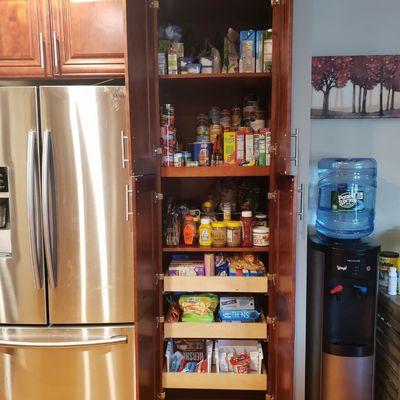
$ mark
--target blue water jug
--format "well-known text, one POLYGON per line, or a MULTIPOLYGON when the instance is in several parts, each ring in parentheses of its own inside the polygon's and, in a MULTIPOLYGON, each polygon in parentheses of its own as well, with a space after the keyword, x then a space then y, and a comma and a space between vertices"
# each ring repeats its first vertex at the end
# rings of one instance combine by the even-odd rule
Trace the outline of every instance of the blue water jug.
POLYGON ((357 239, 370 235, 374 230, 377 166, 376 160, 369 158, 324 158, 319 161, 318 165, 319 185, 319 194, 316 227, 317 231, 326 236, 338 239, 357 239))

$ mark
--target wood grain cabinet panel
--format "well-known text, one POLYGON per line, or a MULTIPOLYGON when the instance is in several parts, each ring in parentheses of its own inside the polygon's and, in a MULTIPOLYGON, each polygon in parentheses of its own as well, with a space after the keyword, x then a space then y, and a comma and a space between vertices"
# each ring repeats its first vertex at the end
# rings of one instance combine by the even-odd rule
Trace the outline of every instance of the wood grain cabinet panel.
POLYGON ((48 16, 49 7, 46 0, 0 0, 0 78, 40 77, 52 76, 51 62, 48 16))
POLYGON ((124 42, 123 9, 121 0, 53 0, 52 18, 53 26, 52 38, 54 55, 55 75, 59 77, 71 76, 95 76, 124 75, 124 42))

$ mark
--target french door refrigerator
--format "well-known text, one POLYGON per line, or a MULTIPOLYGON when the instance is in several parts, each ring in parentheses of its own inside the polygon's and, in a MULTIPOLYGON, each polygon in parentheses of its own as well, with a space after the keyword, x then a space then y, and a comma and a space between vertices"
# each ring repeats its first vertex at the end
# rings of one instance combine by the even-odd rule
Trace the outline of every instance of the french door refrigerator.
POLYGON ((128 150, 125 133, 125 94, 123 87, 85 86, 49 87, 29 87, 0 88, 0 400, 130 400, 134 398, 134 283, 132 233, 129 208, 130 184, 126 155, 128 150))

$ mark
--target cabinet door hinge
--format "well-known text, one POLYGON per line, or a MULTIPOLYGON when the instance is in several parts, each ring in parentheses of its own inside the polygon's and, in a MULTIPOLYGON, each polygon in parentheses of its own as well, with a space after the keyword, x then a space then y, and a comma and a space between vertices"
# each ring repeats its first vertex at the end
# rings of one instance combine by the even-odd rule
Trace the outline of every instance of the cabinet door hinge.
POLYGON ((272 273, 267 273, 267 277, 268 281, 272 281, 271 282, 275 287, 276 281, 276 274, 272 273))
POLYGON ((279 0, 271 0, 271 5, 273 6, 282 4, 281 3, 281 1, 279 0))
POLYGON ((165 392, 161 392, 157 394, 157 400, 165 400, 166 398, 166 394, 165 392))
POLYGON ((275 400, 275 396, 274 395, 266 394, 265 399, 266 400, 275 400))
POLYGON ((157 317, 156 318, 156 327, 158 328, 160 325, 161 324, 165 323, 164 322, 164 316, 159 316, 157 317))
POLYGON ((153 145, 153 154, 154 156, 161 155, 162 153, 162 148, 157 146, 153 145))
POLYGON ((149 2, 149 6, 150 8, 159 9, 159 1, 157 0, 150 0, 149 2))
POLYGON ((271 325, 273 329, 276 327, 277 323, 278 322, 277 317, 274 316, 274 317, 267 316, 266 320, 267 324, 271 325))
POLYGON ((164 274, 162 273, 157 273, 156 276, 156 280, 159 281, 163 281, 164 279, 164 274))
POLYGON ((153 200, 156 204, 157 201, 162 201, 164 197, 163 194, 164 193, 153 192, 153 200))
POLYGON ((268 195, 268 200, 273 200, 275 202, 277 201, 278 193, 278 191, 273 191, 275 192, 269 192, 268 195))
POLYGON ((269 154, 277 156, 276 155, 278 154, 279 148, 279 146, 276 142, 274 145, 270 145, 268 149, 269 154))

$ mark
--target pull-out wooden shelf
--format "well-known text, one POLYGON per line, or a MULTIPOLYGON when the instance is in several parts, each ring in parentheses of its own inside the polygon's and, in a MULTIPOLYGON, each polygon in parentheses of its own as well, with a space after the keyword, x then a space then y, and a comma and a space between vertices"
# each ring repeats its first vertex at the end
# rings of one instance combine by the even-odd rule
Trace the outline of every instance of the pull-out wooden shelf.
POLYGON ((270 176, 270 166, 225 166, 215 167, 209 166, 211 167, 161 167, 161 177, 166 178, 199 178, 222 177, 245 177, 270 176))
POLYGON ((166 75, 160 75, 159 77, 160 81, 171 80, 185 80, 202 79, 206 80, 213 79, 227 79, 231 80, 240 79, 248 79, 267 78, 271 78, 272 74, 268 72, 261 72, 257 73, 255 72, 253 73, 226 73, 196 74, 188 74, 166 75))
POLYGON ((229 390, 240 390, 263 391, 267 391, 267 376, 264 367, 261 374, 255 373, 246 374, 220 373, 213 372, 209 373, 191 373, 163 372, 163 387, 167 389, 206 389, 229 390))
POLYGON ((164 292, 194 292, 198 291, 228 293, 268 293, 268 277, 232 277, 210 276, 164 276, 164 292))
POLYGON ((164 338, 196 338, 219 339, 256 339, 265 340, 268 338, 267 331, 267 324, 264 319, 262 322, 248 323, 224 322, 202 323, 190 323, 186 322, 168 323, 164 323, 164 338))
POLYGON ((252 253, 265 253, 269 252, 269 247, 253 246, 255 247, 216 247, 194 246, 193 247, 187 246, 181 246, 177 247, 164 247, 162 251, 167 253, 182 252, 196 252, 203 253, 222 252, 227 253, 231 252, 252 253))

